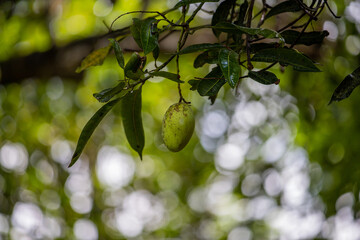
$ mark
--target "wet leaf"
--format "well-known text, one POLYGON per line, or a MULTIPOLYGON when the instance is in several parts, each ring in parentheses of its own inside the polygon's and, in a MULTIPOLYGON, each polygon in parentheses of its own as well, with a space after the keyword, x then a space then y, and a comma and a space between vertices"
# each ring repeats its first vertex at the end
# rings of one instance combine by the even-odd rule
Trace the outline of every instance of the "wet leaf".
MULTIPOLYGON (((222 22, 226 22, 228 16, 232 7, 235 2, 235 0, 226 0, 221 3, 220 4, 213 15, 211 23, 211 26, 215 26, 218 23, 222 22)), ((219 36, 221 32, 217 31, 216 29, 212 29, 216 37, 220 37, 219 36)))
POLYGON ((220 67, 214 67, 211 72, 204 77, 204 79, 201 79, 197 87, 198 93, 202 96, 212 96, 217 95, 217 94, 221 88, 226 82, 220 67))
POLYGON ((238 54, 231 50, 225 49, 221 49, 219 53, 218 62, 219 60, 219 65, 224 76, 227 81, 232 88, 234 88, 239 80, 240 75, 241 73, 241 69, 239 64, 238 63, 238 54))
POLYGON ((100 102, 105 103, 103 102, 107 102, 110 100, 116 95, 120 93, 123 89, 125 85, 125 82, 121 82, 115 87, 106 89, 98 93, 94 93, 93 96, 100 102))
POLYGON ((146 55, 151 52, 157 47, 158 47, 158 39, 157 20, 154 18, 147 18, 149 19, 142 20, 141 23, 141 29, 140 34, 141 46, 144 51, 145 56, 146 55))
POLYGON ((109 39, 109 40, 111 43, 114 50, 115 55, 118 63, 120 67, 124 69, 125 64, 123 53, 119 43, 114 39, 109 39))
POLYGON ((178 75, 173 73, 163 71, 159 71, 157 72, 149 72, 149 75, 154 76, 163 77, 167 79, 171 80, 175 82, 182 83, 184 83, 184 81, 180 80, 178 75))
POLYGON ((265 19, 269 18, 276 15, 286 12, 296 12, 301 10, 301 8, 297 2, 296 0, 290 0, 283 2, 275 6, 269 11, 265 17, 265 19))
POLYGON ((330 104, 334 101, 340 101, 344 99, 349 97, 355 88, 360 85, 360 67, 358 68, 350 74, 345 77, 345 78, 338 86, 335 90, 333 94, 329 103, 330 104))
POLYGON ((212 49, 218 49, 225 48, 225 46, 220 44, 215 43, 215 44, 208 43, 205 43, 201 44, 195 44, 187 47, 178 52, 179 55, 184 54, 186 54, 200 51, 212 49))
POLYGON ((268 85, 273 84, 275 84, 279 82, 279 80, 275 74, 271 72, 267 71, 249 71, 248 76, 252 79, 262 84, 268 85))
POLYGON ((80 156, 84 148, 94 131, 101 121, 106 115, 121 99, 122 98, 119 98, 109 102, 100 108, 91 118, 86 124, 81 133, 74 153, 72 157, 71 161, 68 167, 70 167, 74 165, 80 156))
POLYGON ((109 52, 111 48, 111 46, 106 46, 108 47, 101 48, 96 50, 92 52, 82 60, 81 65, 76 69, 76 73, 79 73, 84 70, 88 68, 88 67, 100 65, 103 63, 109 52))
POLYGON ((145 143, 144 132, 141 113, 142 104, 141 95, 141 88, 138 89, 133 91, 134 92, 129 93, 125 96, 121 102, 121 110, 122 120, 126 136, 128 141, 130 145, 139 155, 142 160, 142 153, 145 143))
POLYGON ((324 38, 329 35, 329 31, 320 31, 306 32, 302 33, 299 39, 298 38, 300 34, 300 32, 292 30, 287 30, 281 33, 287 44, 293 44, 296 40, 296 44, 302 44, 308 46, 315 44, 319 44, 323 42, 324 38))
POLYGON ((133 23, 130 28, 131 32, 131 34, 137 44, 140 48, 143 48, 141 40, 141 32, 142 20, 141 20, 137 18, 133 18, 133 23))
POLYGON ((308 57, 307 57, 295 50, 286 48, 274 48, 272 49, 265 49, 260 51, 253 56, 252 61, 257 62, 279 62, 282 64, 287 64, 293 66, 294 70, 305 72, 321 72, 308 57))

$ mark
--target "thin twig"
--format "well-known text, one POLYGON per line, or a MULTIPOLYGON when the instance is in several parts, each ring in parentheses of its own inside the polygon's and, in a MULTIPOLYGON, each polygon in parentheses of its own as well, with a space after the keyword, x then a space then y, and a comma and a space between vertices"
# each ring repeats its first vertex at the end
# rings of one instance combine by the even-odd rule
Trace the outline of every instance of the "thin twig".
MULTIPOLYGON (((248 64, 247 62, 247 67, 249 70, 253 69, 253 66, 251 62, 250 53, 250 35, 248 34, 246 34, 246 42, 247 58, 248 64)), ((249 28, 251 27, 252 13, 254 5, 255 0, 251 0, 248 11, 247 27, 249 28)))

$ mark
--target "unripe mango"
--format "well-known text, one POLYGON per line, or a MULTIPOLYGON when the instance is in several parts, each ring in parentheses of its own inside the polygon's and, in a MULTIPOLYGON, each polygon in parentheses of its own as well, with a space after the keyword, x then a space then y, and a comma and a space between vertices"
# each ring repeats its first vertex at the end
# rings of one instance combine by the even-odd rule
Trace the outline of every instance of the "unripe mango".
POLYGON ((194 115, 191 108, 189 104, 183 103, 177 103, 170 106, 166 112, 163 120, 162 129, 162 134, 163 140, 166 146, 170 151, 177 152, 181 150, 186 146, 190 139, 193 133, 195 125, 194 115))

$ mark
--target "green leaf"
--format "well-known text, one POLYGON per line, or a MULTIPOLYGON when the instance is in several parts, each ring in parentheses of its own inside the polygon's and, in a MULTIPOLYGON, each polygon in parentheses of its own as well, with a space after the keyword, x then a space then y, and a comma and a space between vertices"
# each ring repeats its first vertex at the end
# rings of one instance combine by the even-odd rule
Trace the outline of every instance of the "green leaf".
POLYGON ((126 65, 125 66, 124 70, 126 77, 130 78, 131 79, 136 80, 140 79, 143 75, 143 73, 140 67, 142 64, 142 59, 138 53, 136 52, 134 52, 131 56, 126 65))
POLYGON ((123 89, 125 85, 125 82, 121 82, 115 87, 106 89, 98 93, 94 93, 93 95, 98 101, 103 103, 106 102, 107 102, 116 95, 120 93, 123 89))
POLYGON ((274 48, 278 48, 280 46, 279 43, 254 43, 250 45, 250 49, 251 53, 255 53, 260 51, 264 49, 274 48))
POLYGON ((74 165, 80 156, 84 148, 94 131, 101 121, 106 115, 121 99, 122 98, 119 98, 109 102, 100 108, 91 118, 86 124, 81 133, 74 153, 72 157, 71 161, 68 167, 70 167, 74 165))
POLYGON ((114 39, 109 39, 109 40, 111 43, 114 50, 117 61, 120 67, 124 69, 125 64, 123 53, 119 43, 114 39))
POLYGON ((213 64, 217 63, 218 57, 218 50, 213 51, 209 50, 211 51, 206 51, 198 55, 194 61, 194 65, 193 63, 194 68, 198 68, 203 66, 203 65, 207 63, 209 64, 213 64))
POLYGON ((326 31, 320 31, 306 32, 302 33, 299 39, 298 38, 300 34, 300 32, 292 30, 287 30, 281 33, 287 44, 293 44, 296 40, 296 44, 302 44, 308 46, 315 44, 319 44, 323 42, 324 38, 329 35, 329 32, 325 30, 326 31))
POLYGON ((205 43, 201 44, 195 44, 187 47, 178 52, 179 55, 184 54, 186 54, 200 51, 212 49, 218 49, 225 48, 225 46, 220 44, 215 43, 215 44, 208 43, 205 43))
POLYGON ((137 44, 140 48, 143 48, 141 40, 141 32, 142 20, 141 20, 137 18, 133 18, 133 23, 130 28, 131 32, 131 34, 137 44))
POLYGON ((160 52, 159 46, 156 46, 153 51, 152 54, 153 52, 153 57, 155 61, 158 59, 160 52))
POLYGON ((244 22, 246 14, 248 8, 248 4, 247 0, 245 0, 243 4, 241 4, 239 12, 238 19, 234 22, 236 26, 237 25, 242 26, 244 25, 244 22))
POLYGON ((191 86, 190 90, 197 90, 198 86, 200 82, 200 80, 199 80, 191 79, 193 80, 189 80, 188 82, 191 86))
POLYGON ((96 50, 92 52, 82 60, 81 65, 76 69, 76 73, 79 73, 89 67, 94 66, 101 65, 104 61, 104 60, 107 56, 111 48, 111 46, 106 46, 108 47, 101 48, 96 50))
POLYGON ((262 84, 268 85, 272 84, 276 84, 279 83, 279 79, 277 77, 274 73, 267 71, 249 71, 248 76, 252 79, 262 84))
POLYGON ((266 38, 279 38, 280 42, 285 42, 284 38, 281 35, 281 34, 273 30, 260 28, 251 28, 240 26, 235 25, 235 24, 224 22, 222 22, 213 27, 214 28, 220 31, 235 34, 241 34, 245 33, 253 36, 258 35, 262 36, 266 38))
POLYGON ((257 62, 279 62, 283 64, 293 65, 294 70, 305 72, 321 72, 308 57, 307 57, 295 50, 286 48, 275 48, 273 49, 265 49, 260 51, 253 56, 252 61, 257 62))
POLYGON ((121 103, 121 110, 122 120, 126 136, 128 141, 130 145, 139 155, 142 160, 142 153, 145 143, 144 132, 141 113, 142 104, 141 101, 141 88, 137 89, 132 92, 127 94, 123 99, 121 103))
MULTIPOLYGON (((211 26, 215 26, 217 23, 226 21, 232 7, 235 2, 235 0, 226 0, 221 3, 220 4, 213 15, 211 23, 211 26)), ((216 37, 220 37, 219 36, 221 32, 217 31, 216 29, 212 29, 216 37)))
POLYGON ((232 88, 234 88, 239 80, 240 75, 241 73, 241 69, 239 64, 238 63, 238 54, 231 50, 225 49, 221 49, 219 53, 218 62, 219 60, 219 65, 224 76, 227 81, 232 88))
POLYGON ((198 83, 197 90, 201 96, 212 96, 217 95, 217 94, 221 88, 226 82, 222 72, 219 66, 214 68, 213 68, 211 72, 208 74, 198 83))
POLYGON ((219 2, 219 0, 181 0, 181 1, 177 3, 174 7, 175 8, 177 8, 191 4, 198 3, 213 2, 219 2))
POLYGON ((153 76, 162 77, 166 78, 175 82, 182 83, 184 83, 184 81, 180 80, 178 75, 173 73, 163 71, 160 71, 156 72, 149 72, 149 75, 153 76))
POLYGON ((158 39, 157 20, 154 18, 148 18, 144 20, 143 20, 141 24, 141 34, 140 36, 142 48, 144 50, 144 54, 146 55, 154 50, 158 45, 158 39))
POLYGON ((359 67, 350 74, 345 77, 345 78, 338 86, 335 90, 333 94, 329 103, 330 104, 334 101, 340 101, 344 99, 349 97, 354 89, 358 86, 360 85, 360 67, 359 67))
POLYGON ((269 18, 272 16, 278 15, 278 14, 286 12, 296 12, 301 10, 301 8, 297 2, 296 0, 290 0, 283 2, 275 6, 269 11, 265 17, 265 19, 269 18))

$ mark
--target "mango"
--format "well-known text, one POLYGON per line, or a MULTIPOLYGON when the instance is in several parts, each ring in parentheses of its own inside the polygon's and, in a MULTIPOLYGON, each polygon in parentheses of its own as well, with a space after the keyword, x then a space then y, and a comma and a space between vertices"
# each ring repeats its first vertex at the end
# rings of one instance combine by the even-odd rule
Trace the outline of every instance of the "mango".
POLYGON ((181 102, 171 105, 164 115, 162 126, 162 136, 164 143, 169 150, 173 152, 177 152, 181 150, 186 146, 190 139, 193 133, 195 125, 195 121, 193 112, 189 104, 181 102))

